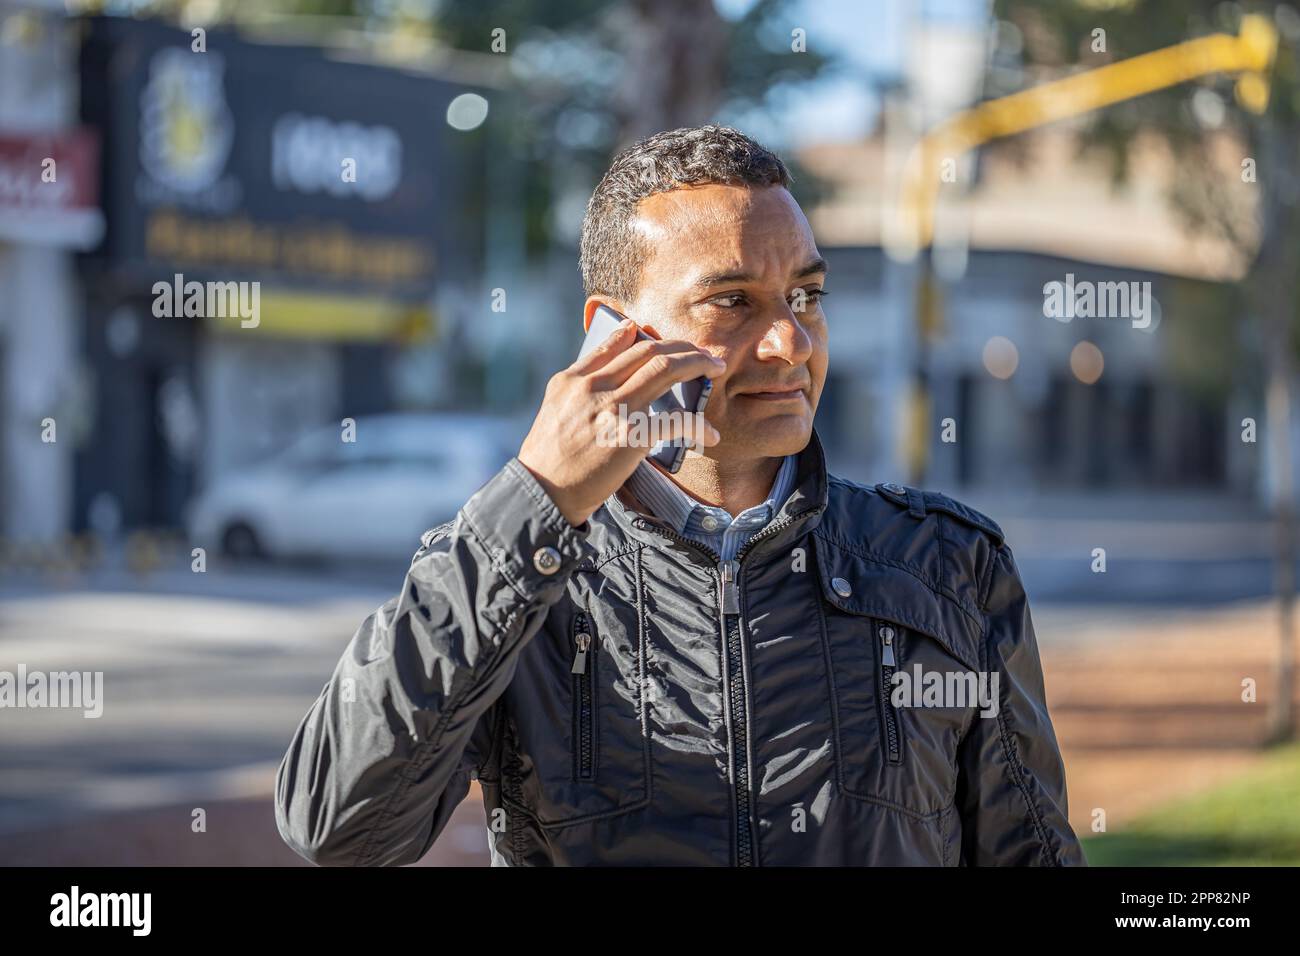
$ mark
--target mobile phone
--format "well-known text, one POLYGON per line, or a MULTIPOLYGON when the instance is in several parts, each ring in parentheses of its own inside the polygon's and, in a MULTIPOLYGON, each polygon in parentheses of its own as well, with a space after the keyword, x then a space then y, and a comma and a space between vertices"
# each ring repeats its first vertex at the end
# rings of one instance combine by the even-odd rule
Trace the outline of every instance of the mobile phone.
MULTIPOLYGON (((654 415, 667 412, 695 414, 705 409, 713 387, 712 381, 704 376, 689 381, 676 383, 669 390, 649 404, 649 414, 654 415)), ((579 353, 579 359, 606 340, 627 319, 615 310, 603 304, 597 307, 587 328, 587 333, 579 353)), ((674 474, 679 470, 689 444, 686 439, 681 438, 670 441, 662 441, 653 446, 646 456, 674 474)), ((638 325, 637 340, 653 340, 638 325)))

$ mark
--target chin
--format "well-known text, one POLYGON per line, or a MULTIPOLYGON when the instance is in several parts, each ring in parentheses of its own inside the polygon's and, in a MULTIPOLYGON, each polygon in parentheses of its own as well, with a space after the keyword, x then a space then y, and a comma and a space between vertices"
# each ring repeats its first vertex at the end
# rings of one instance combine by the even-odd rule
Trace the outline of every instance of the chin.
POLYGON ((748 457, 781 457, 802 451, 810 440, 812 428, 812 416, 787 414, 769 417, 758 421, 748 422, 732 431, 722 431, 728 438, 724 443, 732 455, 748 457))

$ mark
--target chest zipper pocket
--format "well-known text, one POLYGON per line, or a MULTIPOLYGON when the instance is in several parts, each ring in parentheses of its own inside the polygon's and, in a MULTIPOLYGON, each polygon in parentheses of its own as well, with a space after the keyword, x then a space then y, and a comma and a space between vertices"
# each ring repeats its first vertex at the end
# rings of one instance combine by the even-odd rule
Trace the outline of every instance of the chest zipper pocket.
POLYGON ((572 634, 575 654, 571 670, 573 681, 573 701, 574 781, 591 780, 594 772, 594 715, 595 711, 594 690, 595 644, 590 621, 585 612, 578 612, 573 619, 572 634))
POLYGON ((876 626, 878 652, 876 656, 878 664, 879 684, 877 695, 884 746, 889 765, 901 765, 903 757, 903 741, 900 716, 891 698, 894 689, 893 678, 898 666, 896 653, 897 645, 897 630, 889 624, 881 623, 876 626))

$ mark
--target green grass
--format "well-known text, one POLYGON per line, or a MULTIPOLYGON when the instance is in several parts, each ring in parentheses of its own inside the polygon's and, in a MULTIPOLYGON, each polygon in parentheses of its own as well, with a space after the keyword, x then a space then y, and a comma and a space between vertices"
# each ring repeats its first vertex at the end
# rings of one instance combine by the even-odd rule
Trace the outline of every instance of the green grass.
POLYGON ((1271 752, 1260 766, 1231 783, 1203 793, 1175 801, 1149 812, 1117 832, 1087 836, 1083 841, 1090 866, 1300 866, 1300 745, 1289 745, 1271 752))

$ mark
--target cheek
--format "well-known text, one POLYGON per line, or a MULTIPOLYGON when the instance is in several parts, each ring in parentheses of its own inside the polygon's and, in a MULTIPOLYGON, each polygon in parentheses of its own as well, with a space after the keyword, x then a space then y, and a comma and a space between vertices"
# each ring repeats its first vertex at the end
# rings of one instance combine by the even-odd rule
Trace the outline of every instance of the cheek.
POLYGON ((711 409, 715 414, 725 409, 727 403, 726 399, 729 380, 735 369, 734 362, 734 356, 730 356, 715 349, 708 349, 711 353, 727 362, 727 368, 722 374, 711 376, 713 387, 706 411, 706 416, 711 409))
POLYGON ((807 364, 812 384, 812 404, 815 409, 822 393, 826 378, 828 367, 828 355, 824 335, 820 342, 816 344, 807 364))
POLYGON ((699 329, 695 329, 689 336, 683 335, 686 339, 716 358, 720 359, 726 363, 726 369, 721 375, 714 377, 715 386, 724 382, 733 374, 741 360, 742 353, 735 343, 711 334, 702 334, 699 329))
POLYGON ((824 378, 828 366, 829 358, 827 327, 823 324, 812 331, 812 353, 809 359, 808 365, 815 375, 824 378))
POLYGON ((815 350, 808 363, 811 373, 818 382, 825 380, 828 367, 828 354, 823 343, 822 347, 815 350))
POLYGON ((823 361, 828 348, 828 340, 829 330, 824 314, 819 310, 816 320, 809 323, 807 327, 808 334, 812 340, 814 352, 819 353, 823 356, 823 361))

